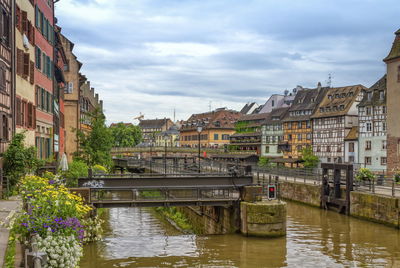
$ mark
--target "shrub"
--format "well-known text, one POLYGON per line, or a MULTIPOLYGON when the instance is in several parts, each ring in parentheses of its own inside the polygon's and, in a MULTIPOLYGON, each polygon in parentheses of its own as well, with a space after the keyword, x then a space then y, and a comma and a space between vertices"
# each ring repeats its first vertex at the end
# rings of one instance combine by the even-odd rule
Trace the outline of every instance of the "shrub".
POLYGON ((360 169, 356 175, 356 177, 355 177, 357 181, 370 181, 374 179, 375 177, 375 176, 369 169, 365 168, 360 168, 360 169))
POLYGON ((94 165, 92 168, 94 173, 106 174, 108 171, 106 167, 99 165, 94 165))
POLYGON ((66 183, 67 187, 77 187, 77 182, 78 178, 83 177, 87 177, 88 175, 88 167, 86 163, 82 161, 76 160, 69 165, 69 169, 68 170, 63 172, 62 175, 66 179, 66 183))

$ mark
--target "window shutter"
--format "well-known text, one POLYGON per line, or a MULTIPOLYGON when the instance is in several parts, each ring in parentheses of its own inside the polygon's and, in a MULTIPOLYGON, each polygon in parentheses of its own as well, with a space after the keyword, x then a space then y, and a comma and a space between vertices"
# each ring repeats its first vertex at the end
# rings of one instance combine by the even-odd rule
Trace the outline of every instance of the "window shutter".
POLYGON ((21 126, 27 127, 26 126, 26 101, 22 101, 21 104, 21 126))
POLYGON ((33 128, 36 129, 36 108, 37 107, 33 106, 33 115, 32 113, 33 121, 33 128))
POLYGON ((28 21, 28 39, 31 44, 34 45, 34 28, 31 23, 32 22, 28 21))
POLYGON ((16 12, 15 16, 16 15, 15 19, 16 23, 16 27, 20 32, 21 30, 21 12, 19 7, 17 6, 16 5, 16 9, 15 14, 16 12))
POLYGON ((26 80, 29 76, 29 72, 30 68, 29 65, 30 61, 29 57, 29 53, 24 53, 23 60, 23 76, 26 80))
POLYGON ((21 101, 18 97, 16 100, 16 118, 17 116, 16 121, 17 121, 16 124, 20 126, 21 124, 21 101))
POLYGON ((0 66, 0 90, 6 90, 6 70, 4 65, 3 62, 0 66))
POLYGON ((21 11, 22 23, 22 29, 23 33, 26 33, 27 35, 28 31, 28 25, 27 12, 25 11, 21 11))
POLYGON ((39 27, 39 11, 38 6, 35 6, 35 25, 38 29, 39 27))
POLYGON ((29 102, 27 106, 28 106, 28 113, 27 111, 28 117, 27 123, 28 128, 32 128, 33 124, 33 119, 32 115, 33 111, 33 107, 32 103, 29 102))
POLYGON ((24 59, 24 52, 21 50, 17 48, 17 74, 21 76, 23 75, 24 59))
POLYGON ((44 73, 46 73, 46 55, 43 53, 42 52, 42 56, 41 71, 44 73))
POLYGON ((34 62, 32 61, 30 61, 30 82, 33 86, 34 82, 34 62))

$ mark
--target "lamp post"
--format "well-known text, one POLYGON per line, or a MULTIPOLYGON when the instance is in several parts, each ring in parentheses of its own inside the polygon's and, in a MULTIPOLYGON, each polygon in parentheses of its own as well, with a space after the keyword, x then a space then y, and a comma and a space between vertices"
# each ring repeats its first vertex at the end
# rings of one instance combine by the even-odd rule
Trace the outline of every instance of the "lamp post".
POLYGON ((201 123, 198 123, 197 127, 198 137, 198 173, 201 173, 200 157, 200 146, 201 148, 200 139, 201 133, 203 128, 201 123))
POLYGON ((165 132, 163 137, 164 139, 165 150, 164 155, 164 173, 166 176, 167 172, 167 158, 166 160, 167 154, 167 146, 168 134, 165 132))

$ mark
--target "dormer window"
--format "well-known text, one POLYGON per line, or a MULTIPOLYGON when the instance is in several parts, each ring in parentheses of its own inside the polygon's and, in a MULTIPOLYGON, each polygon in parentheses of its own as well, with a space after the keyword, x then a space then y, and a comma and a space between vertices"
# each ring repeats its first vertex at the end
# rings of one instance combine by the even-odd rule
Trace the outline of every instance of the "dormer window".
POLYGON ((339 109, 340 107, 340 110, 344 110, 345 106, 344 105, 340 105, 339 109))
POLYGON ((328 99, 331 100, 333 96, 332 95, 328 95, 328 99))
POLYGON ((324 108, 322 107, 320 107, 320 112, 323 113, 324 112, 324 108))
POLYGON ((335 98, 339 98, 339 94, 335 94, 335 98))
POLYGON ((352 92, 350 92, 348 93, 349 97, 353 96, 355 94, 352 92))
POLYGON ((311 102, 314 103, 315 101, 315 97, 313 97, 312 99, 311 97, 311 102))

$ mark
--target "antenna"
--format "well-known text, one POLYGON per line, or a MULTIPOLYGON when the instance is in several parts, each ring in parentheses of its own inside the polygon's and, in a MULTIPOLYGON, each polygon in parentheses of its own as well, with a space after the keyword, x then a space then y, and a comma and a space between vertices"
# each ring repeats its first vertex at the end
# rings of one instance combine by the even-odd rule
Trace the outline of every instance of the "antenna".
POLYGON ((332 78, 333 78, 330 72, 328 75, 328 80, 326 82, 328 87, 331 87, 332 83, 332 78))
POLYGON ((211 113, 212 107, 212 101, 209 101, 209 110, 211 113))
POLYGON ((174 107, 173 118, 174 118, 174 122, 175 124, 176 115, 176 111, 174 107))

